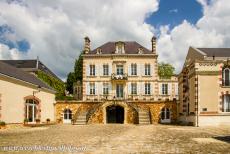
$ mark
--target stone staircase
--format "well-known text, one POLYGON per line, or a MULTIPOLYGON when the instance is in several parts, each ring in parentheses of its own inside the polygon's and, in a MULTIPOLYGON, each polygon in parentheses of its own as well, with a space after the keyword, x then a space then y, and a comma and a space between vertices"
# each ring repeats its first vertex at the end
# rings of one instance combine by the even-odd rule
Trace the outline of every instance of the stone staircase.
POLYGON ((86 112, 79 114, 77 118, 74 122, 75 125, 85 125, 87 123, 86 118, 86 112))
POLYGON ((150 124, 150 117, 148 109, 147 111, 145 110, 139 110, 138 114, 139 116, 139 124, 141 125, 145 125, 150 124))

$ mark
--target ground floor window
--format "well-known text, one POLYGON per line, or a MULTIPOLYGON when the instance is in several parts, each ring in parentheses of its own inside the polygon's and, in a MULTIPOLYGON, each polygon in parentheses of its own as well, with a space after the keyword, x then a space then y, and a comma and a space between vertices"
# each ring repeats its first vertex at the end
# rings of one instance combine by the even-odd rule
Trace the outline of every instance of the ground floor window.
POLYGON ((35 122, 35 121, 37 117, 38 106, 38 102, 36 100, 32 99, 27 99, 26 102, 25 111, 26 109, 25 113, 25 117, 28 121, 29 122, 35 122))
POLYGON ((171 122, 170 119, 170 110, 167 108, 163 108, 161 111, 161 122, 164 122, 162 123, 167 122, 171 122))
POLYGON ((223 107, 222 108, 222 112, 230 112, 230 95, 228 94, 226 95, 224 95, 223 100, 223 105, 222 103, 223 107))
POLYGON ((72 111, 69 109, 65 109, 64 112, 64 117, 63 122, 66 123, 71 123, 72 115, 72 111))

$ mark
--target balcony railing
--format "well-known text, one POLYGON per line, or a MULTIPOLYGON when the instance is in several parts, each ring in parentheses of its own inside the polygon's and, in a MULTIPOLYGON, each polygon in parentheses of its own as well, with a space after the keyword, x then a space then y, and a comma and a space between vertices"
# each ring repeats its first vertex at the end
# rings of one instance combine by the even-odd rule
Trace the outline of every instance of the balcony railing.
POLYGON ((128 75, 126 73, 121 75, 120 75, 113 73, 112 72, 111 79, 114 80, 127 80, 128 79, 128 75))

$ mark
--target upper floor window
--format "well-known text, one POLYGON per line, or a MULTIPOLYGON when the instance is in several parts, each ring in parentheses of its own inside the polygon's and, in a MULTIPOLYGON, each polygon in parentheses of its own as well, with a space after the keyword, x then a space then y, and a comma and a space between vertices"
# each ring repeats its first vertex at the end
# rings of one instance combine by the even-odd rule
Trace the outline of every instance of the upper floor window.
POLYGON ((108 83, 104 83, 103 86, 103 95, 108 95, 109 93, 109 84, 108 83))
POLYGON ((145 64, 145 75, 150 75, 150 64, 145 64))
POLYGON ((135 83, 131 83, 131 93, 132 95, 136 95, 137 93, 137 84, 135 83))
POLYGON ((124 71, 123 73, 123 65, 118 65, 116 66, 117 70, 117 75, 123 75, 124 71))
POLYGON ((150 95, 150 89, 151 91, 150 87, 151 87, 150 83, 145 83, 145 95, 150 95))
POLYGON ((90 95, 95 95, 95 83, 90 83, 90 95))
POLYGON ((162 90, 161 88, 162 92, 162 95, 168 95, 168 84, 162 84, 162 90))
POLYGON ((230 95, 228 94, 227 94, 223 96, 223 101, 222 108, 222 112, 230 112, 230 95))
POLYGON ((223 71, 223 86, 230 86, 230 68, 224 68, 223 71))
POLYGON ((95 65, 90 65, 90 76, 95 76, 95 65))
POLYGON ((131 64, 131 75, 137 75, 137 64, 131 64))
POLYGON ((109 67, 106 63, 106 65, 103 65, 103 74, 104 76, 108 76, 109 74, 109 67))

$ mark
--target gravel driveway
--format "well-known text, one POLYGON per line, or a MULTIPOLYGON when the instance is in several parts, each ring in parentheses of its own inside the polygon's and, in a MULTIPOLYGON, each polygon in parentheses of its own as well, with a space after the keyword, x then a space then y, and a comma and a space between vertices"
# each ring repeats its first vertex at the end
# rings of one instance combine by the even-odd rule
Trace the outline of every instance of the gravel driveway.
POLYGON ((223 154, 230 153, 230 126, 214 127, 192 127, 182 126, 160 125, 124 125, 120 124, 102 125, 87 125, 83 126, 58 124, 46 127, 11 129, 13 130, 0 130, 0 153, 4 152, 11 153, 17 152, 18 153, 66 153, 76 152, 85 153, 157 153, 225 153, 223 154))

